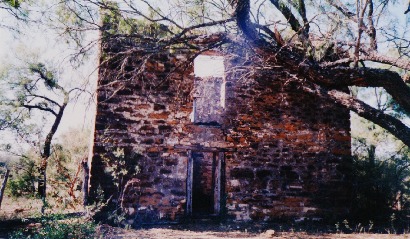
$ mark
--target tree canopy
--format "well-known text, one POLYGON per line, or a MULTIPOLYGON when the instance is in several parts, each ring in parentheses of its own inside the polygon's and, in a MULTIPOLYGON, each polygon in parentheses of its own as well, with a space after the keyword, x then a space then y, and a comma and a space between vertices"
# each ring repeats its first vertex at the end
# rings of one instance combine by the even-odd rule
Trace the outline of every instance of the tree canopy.
MULTIPOLYGON (((115 4, 107 1, 75 1, 65 1, 65 7, 72 10, 80 20, 82 28, 75 28, 78 30, 93 26, 104 32, 103 26, 93 16, 93 9, 98 8, 120 27, 106 32, 100 36, 108 38, 139 40, 148 40, 157 44, 150 53, 177 48, 195 49, 200 52, 219 47, 227 43, 238 42, 238 36, 243 36, 246 40, 245 45, 261 58, 260 64, 266 69, 281 66, 292 75, 293 83, 307 93, 330 99, 386 129, 405 144, 410 145, 410 128, 399 118, 383 110, 372 107, 345 91, 346 87, 354 86, 367 87, 382 87, 390 94, 395 104, 404 112, 410 112, 410 89, 407 83, 407 72, 410 68, 408 53, 408 35, 407 17, 401 9, 407 9, 407 3, 396 1, 363 0, 351 1, 328 0, 316 1, 295 0, 279 1, 275 0, 263 1, 237 0, 226 1, 221 0, 183 1, 179 0, 157 1, 119 1, 115 4), (148 34, 137 21, 142 21, 152 29, 161 29, 155 34, 148 34)), ((134 50, 131 48, 117 54, 125 61, 134 50)))
MULTIPOLYGON (((154 1, 150 0, 132 1, 78 0, 66 0, 48 6, 56 12, 48 18, 55 28, 74 42, 78 48, 77 58, 99 43, 94 39, 87 38, 86 34, 90 31, 102 31, 101 38, 126 39, 134 41, 148 40, 157 44, 146 57, 156 52, 178 48, 188 48, 200 52, 219 47, 227 43, 238 42, 238 36, 243 36, 246 40, 244 44, 263 59, 259 62, 265 69, 280 66, 287 70, 293 77, 294 84, 307 93, 330 99, 386 129, 405 144, 410 145, 410 128, 400 118, 383 110, 372 107, 345 91, 346 87, 354 86, 369 87, 382 87, 390 94, 396 106, 406 114, 410 111, 410 90, 407 83, 410 66, 408 45, 410 45, 408 20, 402 9, 407 9, 408 3, 385 0, 360 0, 352 1, 330 0, 313 1, 307 0, 267 0, 263 1, 237 0, 195 0, 191 1, 179 0, 170 0, 154 1), (116 22, 117 28, 105 29, 108 20, 116 22)), ((130 48, 118 53, 120 59, 126 60, 135 49, 130 48)), ((13 8, 18 8, 18 5, 2 2, 13 8)))

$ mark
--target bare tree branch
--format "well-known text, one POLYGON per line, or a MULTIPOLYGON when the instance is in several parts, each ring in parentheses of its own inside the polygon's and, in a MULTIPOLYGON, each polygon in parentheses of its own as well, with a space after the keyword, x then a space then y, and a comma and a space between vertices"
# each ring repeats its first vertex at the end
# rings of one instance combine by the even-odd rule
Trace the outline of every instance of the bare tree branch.
MULTIPOLYGON (((270 0, 271 3, 281 12, 288 22, 292 29, 294 31, 303 36, 303 39, 307 39, 308 37, 309 28, 308 25, 304 26, 300 24, 299 20, 295 17, 290 9, 284 4, 279 2, 279 0, 270 0)), ((303 2, 302 0, 298 2, 302 2, 303 4, 304 13, 305 15, 303 20, 307 23, 306 12, 305 13, 306 10, 304 6, 304 0, 303 2)), ((303 14, 302 17, 303 19, 303 14)))
POLYGON ((33 109, 37 109, 43 111, 52 113, 55 116, 57 116, 57 113, 53 110, 50 108, 43 107, 39 105, 32 105, 24 104, 21 106, 30 110, 33 109))
POLYGON ((327 0, 327 1, 330 5, 334 7, 338 10, 345 16, 349 19, 355 21, 356 23, 357 19, 353 18, 355 17, 355 14, 353 12, 349 11, 347 7, 342 3, 338 0, 327 0))
POLYGON ((315 84, 311 86, 304 86, 303 89, 305 91, 336 102, 337 103, 356 113, 360 116, 371 121, 392 133, 396 137, 400 140, 406 145, 410 145, 410 128, 403 123, 399 120, 392 116, 386 114, 379 110, 375 109, 361 101, 356 99, 352 97, 348 94, 340 91, 334 90, 328 90, 315 84))
MULTIPOLYGON (((359 58, 360 61, 369 61, 381 63, 386 64, 400 68, 406 70, 410 70, 410 62, 409 60, 391 57, 385 56, 387 55, 382 55, 376 52, 369 52, 371 53, 366 53, 362 54, 359 58)), ((355 60, 351 58, 344 58, 333 62, 324 62, 319 65, 322 67, 328 67, 326 68, 342 65, 353 62, 355 60)))
POLYGON ((373 13, 374 15, 374 9, 373 0, 369 0, 369 6, 368 17, 368 21, 369 29, 368 34, 370 38, 370 47, 373 51, 377 50, 377 33, 374 24, 373 13))

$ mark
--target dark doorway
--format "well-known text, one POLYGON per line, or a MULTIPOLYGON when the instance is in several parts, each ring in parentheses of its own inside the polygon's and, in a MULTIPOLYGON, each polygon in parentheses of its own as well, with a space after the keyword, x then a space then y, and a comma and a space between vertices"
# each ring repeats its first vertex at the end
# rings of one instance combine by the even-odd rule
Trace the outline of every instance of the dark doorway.
POLYGON ((195 217, 216 216, 220 214, 222 189, 223 187, 222 178, 223 172, 222 168, 223 162, 223 153, 216 152, 196 151, 191 152, 190 162, 188 166, 188 174, 187 185, 188 195, 187 212, 195 217))
POLYGON ((194 215, 205 215, 214 214, 214 196, 215 180, 214 176, 215 172, 215 161, 214 153, 204 152, 192 152, 193 164, 193 174, 192 197, 192 211, 194 215))

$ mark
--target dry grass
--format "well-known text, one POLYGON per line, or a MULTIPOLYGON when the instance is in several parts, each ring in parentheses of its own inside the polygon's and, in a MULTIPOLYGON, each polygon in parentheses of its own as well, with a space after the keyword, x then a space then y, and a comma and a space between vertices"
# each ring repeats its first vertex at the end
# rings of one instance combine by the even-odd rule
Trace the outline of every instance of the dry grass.
POLYGON ((2 203, 0 213, 0 220, 7 220, 11 219, 20 218, 30 217, 37 214, 40 210, 42 204, 40 199, 20 197, 16 198, 5 196, 2 203))
MULTIPOLYGON (((39 216, 42 203, 41 199, 33 198, 20 197, 14 198, 6 195, 3 200, 0 211, 0 220, 6 220, 22 218, 33 217, 39 216)), ((70 213, 74 212, 83 211, 82 205, 78 205, 68 202, 59 202, 52 199, 54 198, 49 198, 49 207, 45 210, 46 214, 57 213, 70 213)))
POLYGON ((394 235, 396 234, 382 234, 360 233, 349 234, 335 233, 336 234, 320 233, 294 232, 277 232, 273 230, 269 230, 259 233, 255 233, 243 231, 229 231, 225 232, 208 230, 206 231, 180 230, 169 228, 157 228, 133 230, 128 230, 106 226, 101 226, 100 228, 99 235, 108 239, 123 239, 127 238, 144 239, 200 239, 211 239, 230 238, 241 239, 239 238, 248 239, 262 239, 269 238, 292 239, 300 238, 301 239, 314 239, 318 238, 331 239, 345 238, 360 239, 370 238, 379 239, 387 239, 394 238, 392 239, 410 238, 410 234, 394 235))
MULTIPOLYGON (((359 233, 348 234, 340 233, 306 232, 306 231, 279 230, 275 231, 262 229, 258 230, 247 230, 246 227, 238 227, 230 225, 220 224, 203 224, 200 223, 187 226, 182 225, 165 225, 136 230, 118 228, 105 225, 99 226, 96 238, 120 239, 124 238, 152 239, 209 239, 232 238, 238 239, 241 238, 247 239, 284 238, 288 239, 293 238, 309 239, 320 238, 330 239, 343 238, 361 239, 368 238, 380 239, 397 238, 410 238, 410 234, 403 234, 399 235, 393 234, 389 234, 387 230, 385 234, 359 233)), ((5 196, 0 212, 0 221, 40 216, 39 212, 42 204, 40 199, 32 198, 14 198, 5 196)), ((53 201, 48 211, 50 213, 58 213, 56 212, 67 213, 77 211, 81 211, 81 206, 64 207, 64 203, 53 201)), ((4 235, 0 233, 0 238, 4 235)))

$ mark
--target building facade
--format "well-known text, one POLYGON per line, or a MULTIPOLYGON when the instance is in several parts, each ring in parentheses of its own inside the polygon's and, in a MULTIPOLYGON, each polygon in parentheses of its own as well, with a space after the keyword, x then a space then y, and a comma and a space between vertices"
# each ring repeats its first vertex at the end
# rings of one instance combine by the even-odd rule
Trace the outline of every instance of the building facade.
POLYGON ((98 101, 90 179, 90 198, 109 200, 126 215, 129 224, 145 222, 178 221, 188 218, 219 217, 237 221, 265 221, 306 218, 317 219, 343 215, 348 212, 351 193, 348 174, 351 154, 350 121, 349 111, 335 104, 313 95, 306 94, 290 81, 292 74, 280 67, 266 70, 256 64, 253 56, 243 49, 232 47, 228 50, 207 52, 196 57, 189 51, 170 51, 147 54, 149 46, 139 45, 133 55, 126 57, 119 57, 129 43, 119 42, 113 43, 105 42, 103 46, 97 94, 98 101))

